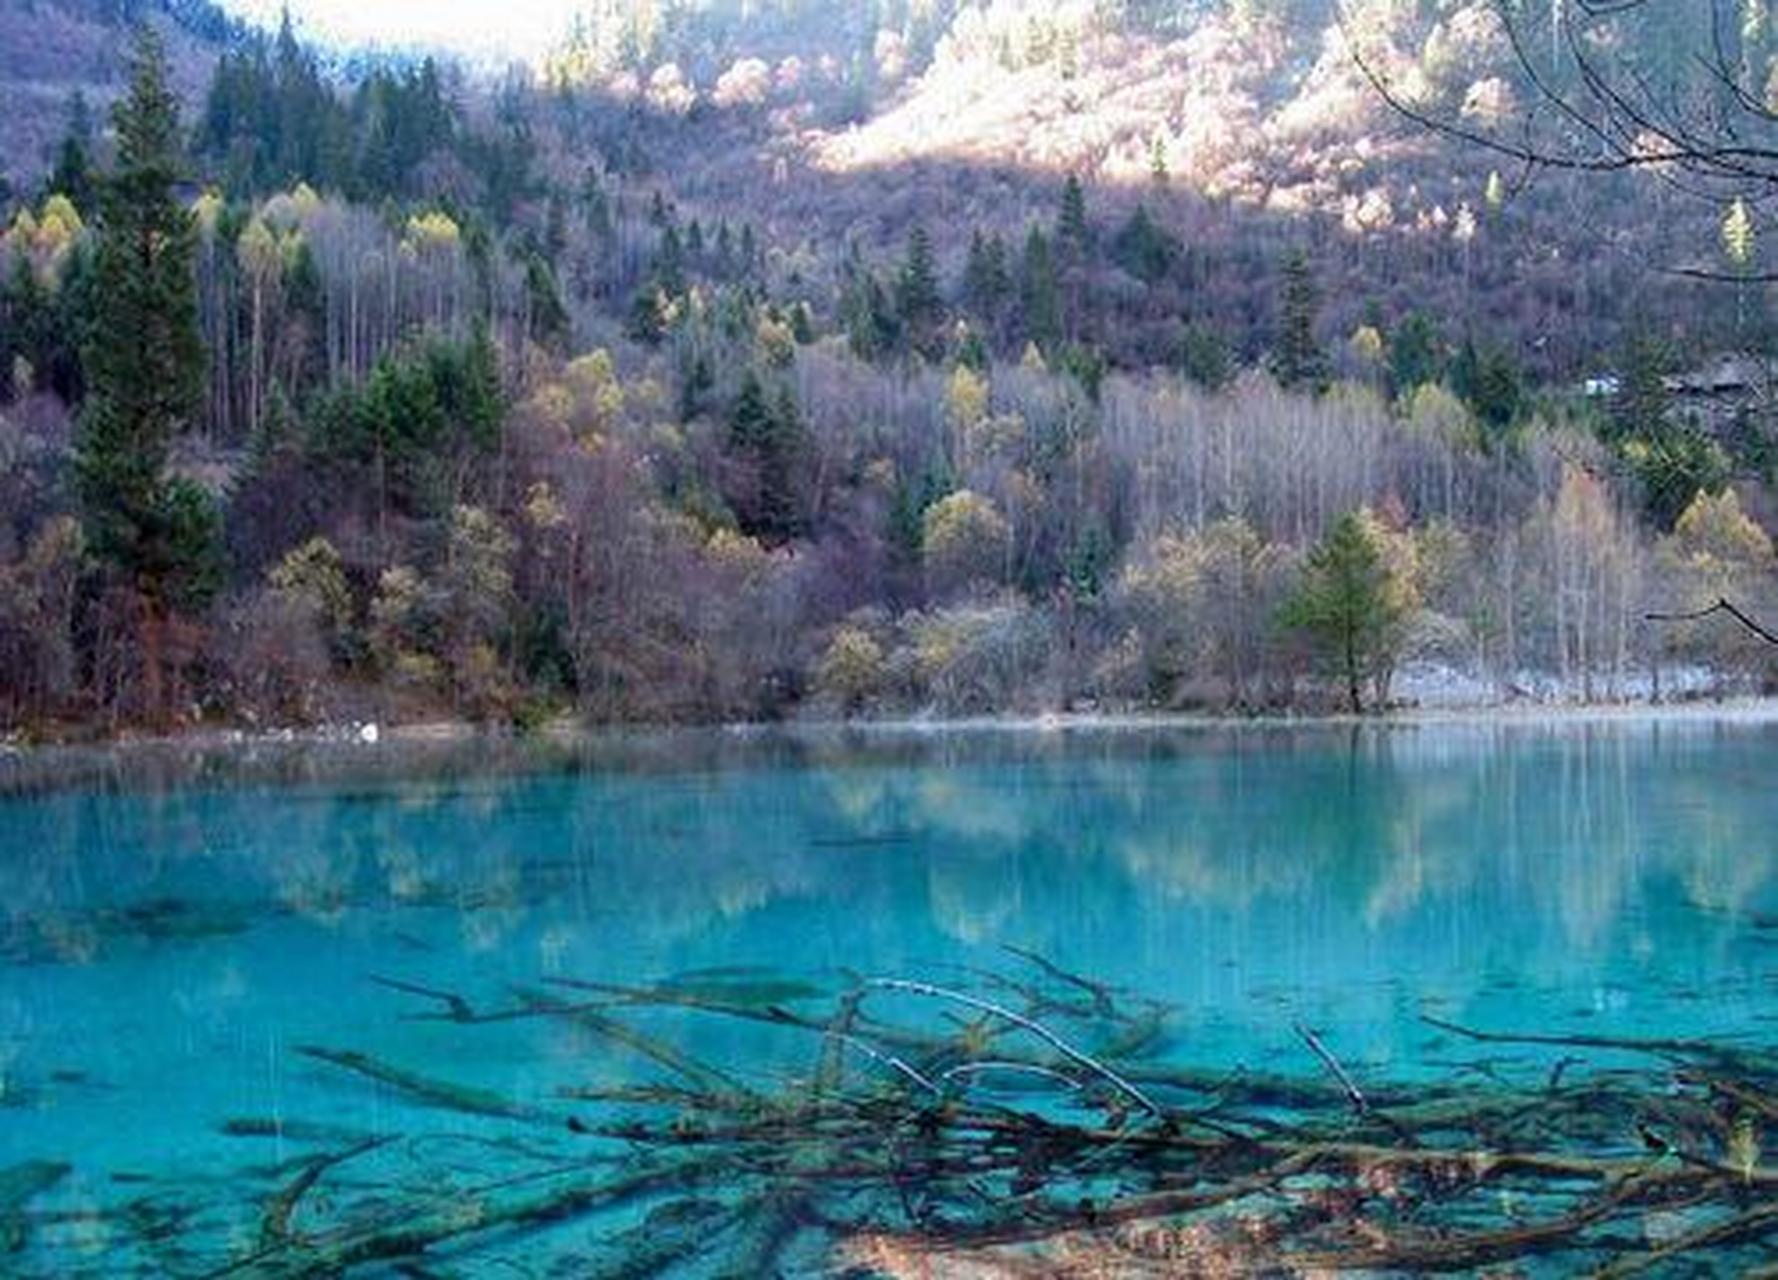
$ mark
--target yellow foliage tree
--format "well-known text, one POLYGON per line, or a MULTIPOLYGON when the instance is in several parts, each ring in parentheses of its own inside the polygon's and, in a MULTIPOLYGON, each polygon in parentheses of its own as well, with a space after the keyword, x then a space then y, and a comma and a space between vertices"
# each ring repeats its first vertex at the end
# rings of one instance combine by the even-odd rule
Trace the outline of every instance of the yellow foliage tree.
POLYGON ((959 490, 929 507, 922 520, 922 546, 929 586, 936 595, 943 596, 978 585, 998 583, 1004 577, 1011 548, 1011 527, 991 499, 969 490, 959 490))

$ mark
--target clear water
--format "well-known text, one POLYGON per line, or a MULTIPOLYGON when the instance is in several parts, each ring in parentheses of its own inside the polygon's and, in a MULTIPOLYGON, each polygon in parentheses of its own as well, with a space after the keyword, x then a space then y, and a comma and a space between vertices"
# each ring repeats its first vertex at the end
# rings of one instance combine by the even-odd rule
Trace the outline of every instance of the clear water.
MULTIPOLYGON (((585 1029, 542 1018, 466 1027, 434 1017, 445 1005, 373 980, 375 976, 459 993, 482 1009, 555 978, 720 984, 730 996, 789 1006, 868 974, 940 979, 964 966, 1005 970, 1012 945, 1168 1002, 1166 1055, 1185 1063, 1316 1074, 1292 1021, 1313 1024, 1361 1080, 1416 1080, 1479 1056, 1420 1021, 1426 1012, 1477 1026, 1622 1035, 1778 1036, 1778 725, 1689 719, 1522 726, 879 732, 845 735, 678 735, 569 747, 319 748, 78 758, 54 763, 50 784, 30 762, 0 763, 0 1165, 66 1161, 73 1171, 29 1203, 41 1222, 7 1263, 28 1275, 162 1273, 178 1258, 144 1251, 117 1206, 185 1193, 212 1245, 249 1244, 260 1212, 246 1187, 306 1150, 303 1125, 404 1138, 403 1158, 446 1183, 494 1168, 522 1121, 462 1116, 297 1052, 302 1045, 349 1049, 541 1108, 561 1087, 659 1078, 651 1064, 585 1029), (240 1136, 263 1121, 291 1128, 283 1137, 240 1136)), ((678 1043, 750 1080, 783 1077, 808 1050, 687 1013, 655 1020, 678 1043)), ((524 1247, 573 1255, 616 1227, 593 1217, 524 1247)))

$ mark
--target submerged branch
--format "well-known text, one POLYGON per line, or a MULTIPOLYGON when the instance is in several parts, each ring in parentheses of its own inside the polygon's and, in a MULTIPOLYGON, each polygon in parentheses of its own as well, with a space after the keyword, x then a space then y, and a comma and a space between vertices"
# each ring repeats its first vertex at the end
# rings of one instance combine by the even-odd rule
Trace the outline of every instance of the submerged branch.
POLYGON ((954 1002, 1003 1019, 1037 1036, 1066 1057, 1104 1079, 1150 1114, 1163 1119, 1167 1113, 1143 1091, 1109 1066, 1077 1049, 1043 1025, 994 1002, 931 984, 909 980, 880 978, 870 980, 866 985, 881 990, 894 991, 954 1002))
MULTIPOLYGON (((557 1113, 409 1070, 356 1050, 303 1046, 298 1053, 396 1090, 409 1104, 538 1125, 499 1136, 443 1127, 398 1141, 315 1123, 225 1119, 226 1135, 328 1139, 328 1149, 218 1183, 249 1187, 246 1206, 216 1219, 259 1223, 257 1244, 181 1253, 201 1209, 141 1207, 122 1217, 161 1270, 268 1280, 422 1267, 421 1258, 480 1274, 533 1257, 533 1234, 566 1226, 556 1269, 584 1276, 822 1274, 859 1264, 881 1274, 1175 1274, 1183 1262, 1244 1274, 1289 1270, 1433 1271, 1497 1267, 1626 1276, 1695 1257, 1737 1272, 1778 1234, 1778 1169, 1761 1163, 1761 1139, 1778 1121, 1778 1057, 1702 1041, 1487 1032, 1428 1017, 1426 1023, 1466 1040, 1569 1048, 1556 1071, 1495 1072, 1420 1083, 1359 1082, 1314 1029, 1293 1024, 1322 1070, 1299 1079, 1131 1059, 1101 1047, 1133 1025, 1104 986, 1037 965, 1058 981, 1106 1000, 1051 1002, 1053 1027, 983 994, 1031 988, 987 974, 970 990, 899 978, 860 979, 817 1016, 680 989, 555 982, 601 999, 567 1001, 519 988, 519 1008, 478 1014, 482 1001, 399 979, 378 984, 435 1002, 466 1037, 486 1022, 554 1017, 624 1047, 665 1071, 653 1082, 557 1083, 552 1096, 579 1103, 557 1113), (738 1022, 727 1033, 786 1032, 779 1086, 740 1087, 730 1061, 713 1066, 631 1021, 682 1009, 738 1022), (961 1025, 866 1016, 871 995, 921 996, 969 1011, 961 1025), (1647 1053, 1672 1062, 1598 1070, 1588 1051, 1647 1053), (1165 1089, 1209 1098, 1200 1109, 1160 1107, 1165 1089), (1649 1238, 1644 1217, 1672 1213, 1671 1235, 1649 1238), (1017 1089, 971 1088, 998 1074, 1017 1089), (352 1176, 321 1180, 352 1159, 352 1176)), ((22 1203, 55 1169, 20 1171, 11 1216, 0 1176, 0 1225, 23 1240, 22 1203)))

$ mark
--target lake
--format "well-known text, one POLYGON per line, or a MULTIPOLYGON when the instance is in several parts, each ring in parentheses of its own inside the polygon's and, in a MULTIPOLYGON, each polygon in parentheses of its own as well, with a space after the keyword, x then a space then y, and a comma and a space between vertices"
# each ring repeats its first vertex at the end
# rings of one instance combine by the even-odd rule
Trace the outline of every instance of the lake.
MULTIPOLYGON (((693 1095, 826 1096, 847 1090, 912 1116, 960 1060, 1011 1063, 946 1077, 943 1091, 1053 1118, 1087 1103, 1133 1125, 1216 1089, 1201 1083, 1161 1097, 1169 1069, 1237 1079, 1293 1079, 1327 1092, 1323 1129, 1353 1087, 1367 1100, 1458 1086, 1556 1092, 1591 1071, 1613 1089, 1644 1071, 1649 1094, 1591 1140, 1613 1159, 1669 1142, 1665 1159, 1721 1162, 1771 1117, 1726 1110, 1720 1135, 1668 1109, 1677 1058, 1618 1048, 1474 1041, 1453 1030, 1771 1046, 1778 1037, 1778 723, 1692 717, 1349 727, 1099 727, 654 734, 551 745, 246 747, 150 751, 0 762, 0 1251, 18 1275, 312 1274, 320 1241, 374 1241, 346 1258, 367 1274, 456 1276, 838 1271, 899 1274, 888 1243, 840 1254, 847 1237, 969 1217, 898 1164, 892 1194, 859 1173, 827 1202, 774 1188, 830 1186, 752 1155, 727 1167, 618 1193, 556 1193, 560 1180, 655 1170, 665 1135, 707 1143, 720 1124, 693 1095), (377 1271, 392 1222, 437 1223, 425 1269, 377 1271), (466 1224, 516 1188, 555 1199, 494 1231, 466 1224), (784 1211, 763 1244, 743 1183, 784 1211), (863 1013, 830 1035, 846 995, 863 991, 863 1013), (1069 1051, 992 1009, 1021 1010, 1069 1051), (1038 1058, 1071 1091, 1051 1099, 1038 1058)), ((1076 1178, 1109 1204, 1130 1191, 1118 1152, 1086 1173, 983 1158, 958 1187, 1007 1175, 1019 1196, 1076 1178)), ((1714 1219, 1661 1193, 1630 1239, 1588 1247, 1661 1246, 1714 1219)), ((1227 1122, 1274 1138, 1287 1105, 1251 1100, 1227 1122)), ((911 1129, 897 1118, 886 1169, 911 1129)))

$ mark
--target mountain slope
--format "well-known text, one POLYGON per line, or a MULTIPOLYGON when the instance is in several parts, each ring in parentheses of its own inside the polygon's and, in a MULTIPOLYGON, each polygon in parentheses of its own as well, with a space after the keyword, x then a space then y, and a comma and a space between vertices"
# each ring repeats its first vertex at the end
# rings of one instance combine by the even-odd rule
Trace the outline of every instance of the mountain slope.
POLYGON ((238 31, 217 8, 185 0, 0 0, 0 50, 5 51, 0 73, 0 175, 16 184, 28 182, 47 168, 56 145, 69 126, 71 100, 79 93, 97 113, 121 91, 128 29, 138 18, 153 22, 166 41, 177 87, 187 104, 199 102, 216 57, 238 31))

